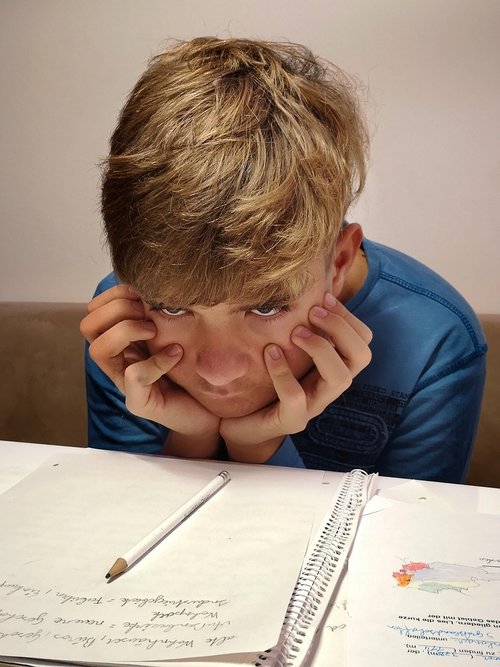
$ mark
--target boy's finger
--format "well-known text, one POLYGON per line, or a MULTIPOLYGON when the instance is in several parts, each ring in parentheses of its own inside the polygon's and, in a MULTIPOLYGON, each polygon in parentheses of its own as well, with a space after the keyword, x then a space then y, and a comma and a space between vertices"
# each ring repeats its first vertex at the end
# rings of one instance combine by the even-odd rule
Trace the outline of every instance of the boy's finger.
POLYGON ((373 336, 372 332, 366 324, 365 324, 349 311, 342 303, 337 300, 330 294, 326 292, 323 302, 324 309, 344 319, 365 342, 368 343, 372 340, 373 336))
MULTIPOLYGON (((327 333, 330 340, 329 345, 334 347, 337 352, 344 361, 352 376, 356 375, 367 366, 371 359, 371 354, 365 332, 361 330, 362 335, 353 327, 348 319, 333 313, 323 314, 327 311, 314 307, 310 313, 310 321, 317 328, 327 333)), ((327 370, 324 365, 327 361, 323 355, 316 357, 306 346, 306 351, 312 356, 322 376, 324 377, 323 369, 327 370)), ((319 348, 328 352, 328 347, 321 345, 319 348)), ((312 337, 313 343, 316 338, 312 337)), ((363 324, 357 320, 358 324, 363 324)))
POLYGON ((141 320, 145 318, 144 308, 141 301, 127 299, 125 298, 116 298, 105 303, 100 307, 91 311, 82 321, 80 325, 80 331, 85 339, 91 342, 120 322, 126 320, 141 320))
POLYGON ((127 285, 120 284, 112 287, 106 290, 92 299, 89 303, 87 307, 89 313, 93 312, 99 308, 117 299, 127 299, 133 301, 139 301, 141 300, 139 295, 127 285))
POLYGON ((123 353, 133 342, 144 341, 153 338, 156 334, 156 326, 151 322, 127 320, 119 323, 94 340, 89 347, 89 354, 91 358, 97 365, 117 386, 123 393, 123 375, 126 365, 123 353))
POLYGON ((124 382, 127 405, 131 411, 144 410, 148 403, 151 395, 151 388, 153 384, 159 380, 175 366, 181 358, 183 353, 182 347, 177 344, 172 344, 145 360, 136 363, 127 367, 124 372, 124 382))
POLYGON ((307 422, 306 414, 307 406, 307 400, 304 392, 299 382, 294 376, 280 347, 272 343, 265 348, 265 361, 268 372, 272 380, 279 402, 275 413, 276 431, 269 436, 272 437, 288 433, 295 433, 304 429, 307 422))
POLYGON ((327 339, 307 329, 309 335, 304 336, 304 327, 298 327, 292 334, 292 341, 310 355, 316 367, 303 379, 301 384, 306 396, 308 418, 315 416, 345 391, 351 385, 353 376, 351 370, 332 344, 327 339))

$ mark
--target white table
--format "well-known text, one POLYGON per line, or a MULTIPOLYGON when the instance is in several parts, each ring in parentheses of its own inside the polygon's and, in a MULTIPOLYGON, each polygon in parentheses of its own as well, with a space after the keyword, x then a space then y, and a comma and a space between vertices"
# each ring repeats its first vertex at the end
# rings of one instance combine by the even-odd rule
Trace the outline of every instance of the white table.
MULTIPOLYGON (((454 509, 462 510, 468 513, 486 513, 500 515, 500 489, 485 488, 432 482, 425 482, 379 477, 377 481, 377 495, 381 504, 393 499, 407 503, 420 504, 439 510, 454 509)), ((4 492, 33 471, 55 454, 68 451, 68 447, 28 443, 20 443, 0 441, 0 493, 4 492)), ((331 633, 321 637, 320 648, 313 662, 313 667, 343 666, 344 631, 347 614, 343 601, 345 596, 340 590, 326 623, 333 629, 331 633)), ((85 456, 85 448, 71 448, 75 456, 85 456)))

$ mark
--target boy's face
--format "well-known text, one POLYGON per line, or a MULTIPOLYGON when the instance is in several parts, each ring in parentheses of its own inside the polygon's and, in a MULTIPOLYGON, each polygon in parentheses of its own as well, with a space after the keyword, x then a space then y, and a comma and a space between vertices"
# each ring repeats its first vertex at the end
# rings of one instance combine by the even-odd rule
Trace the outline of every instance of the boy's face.
POLYGON ((292 343, 290 336, 293 329, 300 324, 310 327, 308 314, 312 306, 322 304, 325 291, 332 290, 332 269, 326 268, 324 259, 317 259, 309 267, 314 279, 310 288, 295 302, 288 304, 218 304, 213 307, 195 307, 185 310, 171 307, 167 304, 144 304, 147 317, 156 323, 158 334, 148 345, 150 352, 154 353, 173 343, 179 343, 184 350, 183 357, 168 375, 169 379, 181 387, 212 413, 222 418, 239 417, 252 413, 275 400, 276 394, 264 362, 263 349, 270 343, 279 344, 295 377, 300 379, 312 366, 312 360, 307 354, 292 343))

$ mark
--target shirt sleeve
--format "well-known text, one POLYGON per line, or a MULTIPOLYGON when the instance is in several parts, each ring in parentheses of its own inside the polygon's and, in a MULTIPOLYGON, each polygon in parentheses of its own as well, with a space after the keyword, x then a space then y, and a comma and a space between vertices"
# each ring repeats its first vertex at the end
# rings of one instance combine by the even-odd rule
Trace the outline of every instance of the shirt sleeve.
POLYGON ((85 366, 88 420, 88 443, 90 447, 112 450, 154 454, 160 454, 168 433, 168 429, 154 422, 135 416, 129 412, 125 405, 124 396, 109 378, 104 374, 90 357, 87 342, 85 348, 85 366))
POLYGON ((401 422, 395 430, 379 460, 377 468, 381 475, 456 483, 462 483, 465 479, 478 423, 485 378, 485 353, 457 363, 454 367, 426 382, 425 386, 417 386, 406 406, 401 422))
POLYGON ((266 463, 268 465, 282 466, 286 467, 305 468, 305 466, 290 436, 287 436, 284 440, 280 447, 270 458, 266 463))

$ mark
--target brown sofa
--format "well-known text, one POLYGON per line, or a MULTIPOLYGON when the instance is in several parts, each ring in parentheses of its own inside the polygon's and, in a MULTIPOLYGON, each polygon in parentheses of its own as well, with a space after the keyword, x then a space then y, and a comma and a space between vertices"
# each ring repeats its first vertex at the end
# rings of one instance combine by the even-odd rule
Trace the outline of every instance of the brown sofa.
MULTIPOLYGON (((1 366, 0 395, 0 440, 10 440, 81 446, 86 446, 86 412, 83 364, 83 341, 79 332, 79 324, 86 311, 85 304, 0 302, 0 362, 1 366)), ((476 485, 500 487, 500 315, 480 315, 489 346, 487 384, 478 434, 473 453, 468 482, 476 485)))

